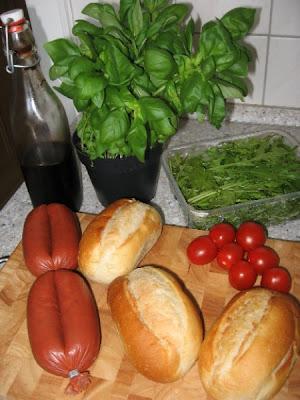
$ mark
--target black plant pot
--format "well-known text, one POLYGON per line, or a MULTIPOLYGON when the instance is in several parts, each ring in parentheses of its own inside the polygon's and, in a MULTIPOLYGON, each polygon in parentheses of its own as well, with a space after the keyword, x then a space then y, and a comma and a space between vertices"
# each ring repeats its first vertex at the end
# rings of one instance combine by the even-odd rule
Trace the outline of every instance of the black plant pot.
POLYGON ((85 167, 87 171, 98 198, 102 205, 105 206, 118 199, 123 198, 133 198, 147 203, 154 197, 156 192, 161 162, 161 155, 163 150, 163 146, 159 144, 155 148, 147 150, 144 163, 140 162, 136 157, 132 156, 112 159, 104 158, 98 158, 91 161, 87 154, 81 149, 80 140, 76 133, 73 136, 73 142, 80 160, 85 167))

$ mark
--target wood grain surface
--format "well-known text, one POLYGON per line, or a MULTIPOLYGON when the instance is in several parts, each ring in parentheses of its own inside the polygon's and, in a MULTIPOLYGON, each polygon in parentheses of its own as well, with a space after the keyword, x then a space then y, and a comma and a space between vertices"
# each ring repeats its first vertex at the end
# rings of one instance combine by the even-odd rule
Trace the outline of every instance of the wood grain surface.
MULTIPOLYGON (((24 264, 21 243, 13 253, 0 274, 0 400, 59 400, 70 399, 64 392, 69 380, 46 373, 37 364, 32 355, 27 335, 26 314, 26 303, 29 290, 35 278, 31 274, 24 264)), ((135 371, 128 361, 110 315, 106 300, 106 286, 90 282, 99 310, 102 334, 102 341, 99 356, 90 369, 93 379, 88 391, 70 398, 91 400, 151 400, 200 400, 209 399, 203 389, 199 379, 196 364, 183 379, 171 384, 160 384, 152 382, 135 371)), ((144 259, 140 265, 158 265, 169 269, 177 274, 200 306, 207 330, 226 304, 236 292, 228 283, 227 273, 219 268, 214 262, 203 267, 189 266, 185 253, 186 246, 195 237, 204 234, 204 232, 180 227, 164 226, 162 235, 157 243, 144 259)), ((274 240, 269 240, 268 244, 280 254, 281 265, 288 268, 293 278, 292 292, 300 300, 300 243, 274 240)), ((280 392, 274 399, 279 400, 300 400, 300 361, 299 359, 290 377, 280 392)), ((79 217, 84 230, 94 216, 80 213, 79 217)))

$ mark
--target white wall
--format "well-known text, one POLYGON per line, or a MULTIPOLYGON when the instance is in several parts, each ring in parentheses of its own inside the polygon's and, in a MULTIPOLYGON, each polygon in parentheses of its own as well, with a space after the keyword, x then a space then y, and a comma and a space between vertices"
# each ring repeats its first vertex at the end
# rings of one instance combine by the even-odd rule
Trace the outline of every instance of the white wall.
MULTIPOLYGON (((258 8, 257 21, 251 34, 247 37, 246 41, 256 54, 256 59, 251 67, 250 78, 254 89, 246 99, 246 103, 271 106, 300 107, 300 0, 190 0, 186 1, 193 6, 192 16, 197 20, 197 27, 211 19, 222 16, 229 9, 239 6, 246 6, 258 8)), ((46 75, 50 65, 49 58, 42 49, 42 44, 46 41, 63 36, 68 37, 71 33, 71 26, 76 19, 85 17, 80 13, 82 9, 90 1, 86 0, 53 0, 49 2, 45 0, 26 0, 36 39, 43 61, 41 65, 46 75)), ((70 102, 64 100, 70 120, 75 116, 75 112, 70 102)))

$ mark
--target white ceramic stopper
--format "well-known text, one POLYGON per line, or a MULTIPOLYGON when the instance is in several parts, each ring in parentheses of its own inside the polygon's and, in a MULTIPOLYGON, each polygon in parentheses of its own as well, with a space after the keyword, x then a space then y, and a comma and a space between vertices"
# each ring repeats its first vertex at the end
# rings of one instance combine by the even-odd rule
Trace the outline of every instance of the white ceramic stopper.
POLYGON ((22 9, 12 9, 14 10, 7 11, 3 13, 0 16, 1 21, 2 19, 2 23, 6 25, 7 23, 11 22, 15 22, 20 20, 24 18, 24 13, 22 9))

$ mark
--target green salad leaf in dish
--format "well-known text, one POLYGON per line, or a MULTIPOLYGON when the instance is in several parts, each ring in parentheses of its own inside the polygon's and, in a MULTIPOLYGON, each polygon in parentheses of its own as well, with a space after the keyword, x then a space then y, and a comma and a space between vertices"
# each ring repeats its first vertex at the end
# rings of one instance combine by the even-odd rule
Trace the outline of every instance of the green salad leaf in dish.
POLYGON ((196 210, 213 210, 234 205, 243 204, 249 202, 249 209, 242 208, 234 210, 231 214, 211 216, 206 225, 196 226, 207 229, 211 224, 223 219, 236 225, 244 219, 252 219, 263 223, 268 222, 276 223, 281 222, 285 219, 295 218, 300 215, 300 196, 296 196, 290 208, 286 202, 279 207, 277 203, 260 205, 254 201, 276 198, 283 195, 300 192, 300 160, 297 156, 297 147, 293 147, 285 143, 283 137, 276 135, 270 135, 263 137, 253 137, 226 142, 209 148, 197 154, 189 154, 175 153, 168 159, 169 167, 187 203, 196 210))

